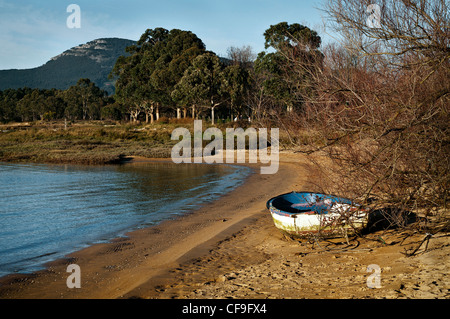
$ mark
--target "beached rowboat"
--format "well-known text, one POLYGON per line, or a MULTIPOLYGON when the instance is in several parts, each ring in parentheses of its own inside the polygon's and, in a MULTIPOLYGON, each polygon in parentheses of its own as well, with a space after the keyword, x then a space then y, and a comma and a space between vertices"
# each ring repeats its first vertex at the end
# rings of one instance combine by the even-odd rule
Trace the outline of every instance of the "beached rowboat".
POLYGON ((367 217, 367 212, 348 199, 336 196, 317 193, 305 192, 292 192, 277 196, 269 200, 266 205, 271 214, 276 227, 286 234, 295 237, 306 237, 315 234, 319 234, 326 237, 333 235, 346 234, 353 233, 366 225, 367 217))

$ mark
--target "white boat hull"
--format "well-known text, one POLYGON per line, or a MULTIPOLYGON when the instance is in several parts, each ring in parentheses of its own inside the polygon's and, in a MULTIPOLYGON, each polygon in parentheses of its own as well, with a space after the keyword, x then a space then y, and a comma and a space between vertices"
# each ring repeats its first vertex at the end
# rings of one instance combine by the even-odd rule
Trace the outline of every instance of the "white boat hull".
POLYGON ((268 207, 276 227, 284 233, 294 237, 307 237, 316 234, 320 234, 320 236, 330 236, 350 234, 355 232, 366 226, 367 222, 367 212, 354 205, 335 203, 328 211, 320 213, 315 212, 289 213, 278 209, 270 204, 268 207))

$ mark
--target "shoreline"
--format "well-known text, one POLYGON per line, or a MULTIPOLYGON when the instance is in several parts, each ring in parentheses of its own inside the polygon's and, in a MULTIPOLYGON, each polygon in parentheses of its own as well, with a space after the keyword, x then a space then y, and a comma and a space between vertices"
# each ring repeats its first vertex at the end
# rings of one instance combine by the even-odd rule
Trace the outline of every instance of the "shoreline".
MULTIPOLYGON (((193 212, 159 224, 127 233, 126 237, 113 239, 110 243, 95 244, 49 264, 47 269, 30 275, 10 275, 0 279, 0 299, 114 299, 118 298, 175 299, 223 299, 346 298, 449 298, 448 270, 449 242, 448 234, 438 234, 431 239, 428 251, 406 258, 403 251, 417 246, 424 236, 419 234, 402 241, 402 233, 397 231, 385 231, 354 239, 349 243, 356 248, 344 250, 326 250, 318 244, 288 240, 275 227, 265 206, 267 200, 276 195, 294 190, 317 191, 314 181, 315 171, 306 156, 287 152, 280 152, 279 171, 273 175, 262 175, 256 171, 240 186, 216 200, 201 207, 193 212), (367 265, 376 264, 381 267, 381 289, 367 288, 367 265), (67 288, 66 281, 69 275, 66 271, 68 264, 78 264, 81 270, 81 288, 67 288)), ((131 162, 164 161, 169 159, 137 157, 131 162)), ((341 242, 327 247, 338 248, 346 245, 341 242)), ((258 168, 257 164, 237 164, 258 168)))
MULTIPOLYGON (((239 214, 239 208, 245 206, 247 198, 254 201, 253 190, 264 181, 269 184, 267 176, 261 175, 254 171, 245 179, 243 184, 212 202, 204 205, 190 213, 168 220, 156 225, 136 230, 126 233, 124 237, 116 238, 107 243, 95 244, 70 254, 63 258, 45 264, 46 269, 29 274, 11 274, 0 278, 0 298, 119 298, 155 276, 159 276, 170 265, 174 265, 180 261, 196 257, 210 245, 210 241, 222 240, 251 221, 255 212, 247 210, 245 214, 239 214), (77 290, 66 288, 66 279, 70 274, 66 272, 67 264, 75 263, 79 265, 83 273, 82 278, 82 288, 77 290), (119 265, 131 258, 130 254, 135 255, 140 254, 139 260, 136 265, 123 267, 119 265), (135 281, 124 285, 117 283, 113 269, 119 269, 121 281, 135 281), (91 282, 108 282, 103 292, 97 291, 98 285, 91 282), (104 279, 94 279, 98 271, 104 271, 104 279), (155 262, 147 263, 149 255, 159 257, 155 262), (236 211, 227 211, 230 204, 236 206, 236 211), (138 270, 146 273, 139 276, 133 274, 138 270), (183 241, 183 245, 176 245, 177 241, 183 241), (244 199, 242 193, 247 194, 244 199), (168 239, 163 237, 173 237, 168 239), (121 254, 117 252, 126 252, 121 254)), ((136 156, 124 161, 125 165, 130 165, 148 162, 169 162, 168 158, 148 158, 136 156)), ((259 165, 243 163, 234 165, 243 165, 255 169, 259 165)), ((262 198, 263 208, 271 193, 266 192, 267 198, 262 198)), ((279 182, 286 179, 289 174, 285 172, 279 182)), ((261 199, 261 194, 255 196, 261 199)))
MULTIPOLYGON (((209 194, 209 200, 201 199, 190 202, 190 208, 184 208, 180 207, 180 210, 174 209, 175 215, 168 214, 165 216, 161 216, 159 221, 155 222, 150 221, 146 224, 132 224, 128 227, 123 226, 125 219, 122 224, 122 228, 114 233, 110 232, 106 235, 99 234, 97 237, 89 241, 83 241, 83 235, 79 236, 81 240, 79 243, 64 251, 60 250, 50 253, 44 250, 41 251, 41 255, 37 255, 26 259, 33 261, 32 270, 22 267, 22 271, 15 271, 5 272, 0 274, 0 285, 4 277, 22 276, 32 276, 47 269, 47 265, 50 265, 56 261, 62 259, 71 254, 91 246, 98 244, 111 242, 127 236, 127 234, 139 229, 156 226, 164 220, 173 220, 184 214, 191 214, 196 210, 212 201, 219 199, 225 193, 236 188, 245 183, 249 176, 255 173, 253 168, 245 166, 234 166, 231 164, 220 164, 227 165, 233 174, 239 179, 232 184, 225 184, 231 187, 223 190, 225 191, 219 193, 216 189, 214 195, 209 194), (45 256, 51 256, 41 263, 35 261, 40 257, 45 257, 45 256)), ((30 165, 46 167, 62 167, 67 166, 80 169, 95 167, 99 168, 108 167, 116 168, 126 165, 130 165, 138 169, 144 168, 146 164, 160 163, 165 167, 165 163, 175 165, 170 158, 152 158, 138 157, 134 158, 130 157, 124 157, 124 161, 119 164, 104 164, 92 165, 73 163, 66 164, 58 163, 25 163, 21 162, 17 163, 6 163, 4 164, 30 165)), ((209 165, 204 162, 203 165, 209 165)), ((152 208, 146 208, 147 211, 152 208)))

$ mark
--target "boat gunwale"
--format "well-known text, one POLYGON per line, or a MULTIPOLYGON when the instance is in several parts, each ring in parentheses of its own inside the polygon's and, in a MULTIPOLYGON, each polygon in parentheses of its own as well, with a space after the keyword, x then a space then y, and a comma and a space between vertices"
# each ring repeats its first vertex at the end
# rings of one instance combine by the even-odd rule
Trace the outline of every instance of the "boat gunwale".
POLYGON ((287 217, 291 217, 295 218, 295 216, 300 215, 321 215, 330 214, 329 210, 325 210, 321 213, 316 212, 311 210, 300 211, 296 212, 288 212, 280 209, 276 207, 271 202, 276 199, 293 193, 300 194, 314 194, 332 197, 339 199, 344 199, 344 200, 352 202, 351 206, 352 205, 356 206, 360 206, 360 205, 345 197, 339 196, 332 194, 327 194, 315 192, 300 191, 302 192, 294 191, 290 192, 284 193, 273 197, 269 199, 266 203, 266 208, 272 213, 283 216, 287 217))

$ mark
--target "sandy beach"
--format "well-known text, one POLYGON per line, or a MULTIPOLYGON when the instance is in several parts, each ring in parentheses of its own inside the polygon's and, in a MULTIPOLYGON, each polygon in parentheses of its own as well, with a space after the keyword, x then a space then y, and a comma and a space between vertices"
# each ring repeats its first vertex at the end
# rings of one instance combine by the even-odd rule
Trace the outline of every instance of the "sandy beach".
MULTIPOLYGON (((137 298, 168 299, 175 298, 186 299, 209 298, 213 299, 234 298, 238 299, 329 298, 450 298, 449 264, 450 244, 448 233, 439 233, 430 238, 426 251, 419 250, 413 257, 407 257, 404 252, 417 247, 424 237, 424 233, 406 237, 401 231, 384 231, 370 234, 362 238, 351 239, 348 243, 343 239, 331 242, 312 243, 307 241, 295 241, 284 237, 275 227, 265 205, 269 198, 292 190, 315 191, 315 170, 304 155, 281 152, 279 171, 273 175, 261 175, 258 170, 241 186, 216 201, 204 206, 192 213, 151 227, 134 231, 109 243, 93 245, 49 264, 47 269, 31 275, 10 275, 0 279, 0 299, 46 299, 73 298, 90 299, 137 298), (78 264, 81 270, 81 288, 68 288, 66 282, 69 275, 66 271, 68 264, 78 264), (368 271, 369 265, 380 265, 380 288, 368 288, 368 281, 373 273, 368 271)), ((126 165, 135 165, 152 159, 136 158, 126 165)))

